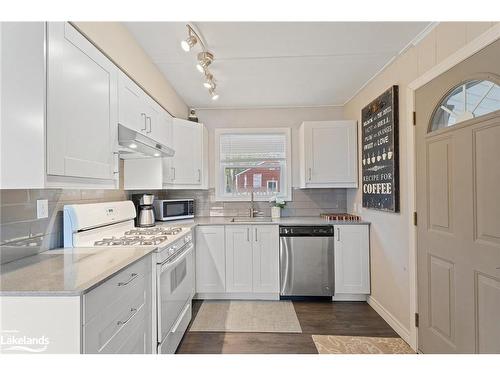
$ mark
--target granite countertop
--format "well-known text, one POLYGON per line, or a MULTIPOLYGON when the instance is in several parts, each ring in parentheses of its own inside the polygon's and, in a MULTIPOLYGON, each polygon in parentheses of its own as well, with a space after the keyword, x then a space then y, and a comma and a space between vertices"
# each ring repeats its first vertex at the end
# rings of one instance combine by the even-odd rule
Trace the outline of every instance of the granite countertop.
POLYGON ((151 253, 157 248, 153 246, 130 247, 108 248, 104 247, 68 248, 50 250, 12 262, 0 265, 0 296, 15 295, 32 295, 49 296, 56 295, 69 296, 82 295, 103 282, 131 264, 151 253))
POLYGON ((157 225, 174 226, 172 225, 184 227, 192 228, 198 225, 247 225, 251 224, 266 225, 335 225, 368 225, 371 223, 364 221, 337 221, 327 220, 320 217, 284 217, 276 219, 272 219, 269 217, 259 217, 253 218, 237 217, 237 221, 233 222, 233 217, 195 217, 194 219, 188 220, 181 220, 161 222, 157 222, 157 225))

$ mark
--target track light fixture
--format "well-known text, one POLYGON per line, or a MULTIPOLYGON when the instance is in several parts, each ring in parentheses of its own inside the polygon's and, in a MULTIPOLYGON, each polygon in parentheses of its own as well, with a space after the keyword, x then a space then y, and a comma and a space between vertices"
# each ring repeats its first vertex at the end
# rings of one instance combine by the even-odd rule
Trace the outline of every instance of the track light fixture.
POLYGON ((204 42, 199 33, 194 30, 192 26, 186 25, 188 31, 188 35, 187 39, 181 41, 181 46, 184 51, 189 52, 198 42, 203 50, 197 54, 197 60, 196 68, 200 73, 204 73, 205 77, 205 81, 203 84, 204 87, 208 89, 212 100, 216 100, 220 97, 215 91, 216 86, 214 76, 208 71, 208 67, 213 63, 214 59, 214 54, 208 51, 204 42))

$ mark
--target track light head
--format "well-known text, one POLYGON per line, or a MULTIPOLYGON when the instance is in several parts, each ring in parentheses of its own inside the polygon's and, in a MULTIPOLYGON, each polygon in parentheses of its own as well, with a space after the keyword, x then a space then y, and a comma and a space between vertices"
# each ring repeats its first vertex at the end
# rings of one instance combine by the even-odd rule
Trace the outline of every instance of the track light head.
POLYGON ((210 88, 212 89, 209 89, 209 94, 211 95, 211 99, 214 101, 215 101, 219 98, 219 94, 216 93, 214 89, 210 88))
POLYGON ((214 58, 213 54, 209 52, 202 52, 198 53, 198 63, 196 66, 198 70, 202 73, 204 73, 208 66, 213 62, 214 58))
POLYGON ((193 34, 192 36, 191 31, 187 39, 181 41, 181 47, 185 52, 189 52, 194 45, 198 42, 198 39, 193 34))
POLYGON ((205 81, 203 84, 204 87, 208 89, 215 89, 216 85, 214 81, 214 78, 212 74, 205 70, 205 81))

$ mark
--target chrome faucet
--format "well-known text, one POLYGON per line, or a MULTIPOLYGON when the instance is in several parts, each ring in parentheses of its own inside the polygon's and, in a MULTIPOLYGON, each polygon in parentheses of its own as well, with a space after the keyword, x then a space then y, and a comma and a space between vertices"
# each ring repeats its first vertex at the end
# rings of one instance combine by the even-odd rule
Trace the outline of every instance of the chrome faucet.
POLYGON ((249 214, 250 218, 254 218, 256 214, 258 215, 262 214, 262 212, 257 210, 255 210, 254 205, 254 192, 252 189, 251 194, 251 205, 249 209, 249 214))

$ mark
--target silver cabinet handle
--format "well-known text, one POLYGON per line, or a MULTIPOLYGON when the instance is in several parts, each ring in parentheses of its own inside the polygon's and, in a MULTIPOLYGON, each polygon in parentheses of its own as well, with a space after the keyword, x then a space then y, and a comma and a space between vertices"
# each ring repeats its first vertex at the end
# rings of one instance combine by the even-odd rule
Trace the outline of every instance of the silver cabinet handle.
POLYGON ((198 182, 201 182, 201 171, 202 170, 198 169, 198 182))
POLYGON ((340 241, 340 229, 341 228, 337 227, 337 241, 340 241))
POLYGON ((312 168, 309 168, 309 181, 313 180, 312 179, 312 168))
POLYGON ((247 242, 251 241, 250 240, 249 233, 249 227, 247 227, 247 242))
POLYGON ((175 167, 171 167, 172 173, 172 178, 171 178, 173 182, 175 179, 175 167))
POLYGON ((143 115, 144 119, 144 128, 140 130, 142 131, 146 131, 147 127, 146 122, 147 117, 145 113, 141 113, 141 118, 143 115))
POLYGON ((149 131, 147 131, 147 133, 151 133, 152 131, 152 122, 151 117, 147 117, 147 118, 149 121, 149 131))
POLYGON ((118 321, 117 324, 118 326, 126 324, 132 317, 136 314, 137 310, 136 308, 132 308, 131 309, 130 308, 131 314, 126 320, 122 321, 118 321))
POLYGON ((138 274, 136 273, 132 273, 129 279, 125 282, 120 282, 119 281, 118 286, 125 286, 129 284, 131 282, 138 277, 138 274))
POLYGON ((257 228, 253 228, 255 229, 255 242, 258 242, 258 233, 257 235, 258 231, 257 228))

